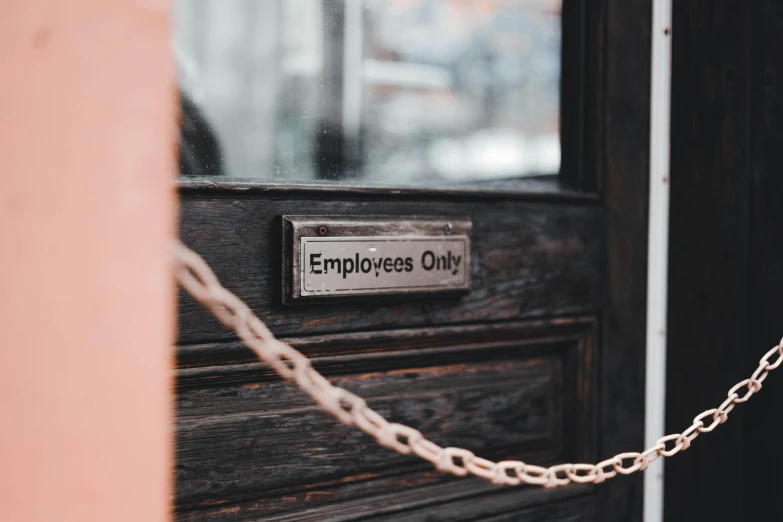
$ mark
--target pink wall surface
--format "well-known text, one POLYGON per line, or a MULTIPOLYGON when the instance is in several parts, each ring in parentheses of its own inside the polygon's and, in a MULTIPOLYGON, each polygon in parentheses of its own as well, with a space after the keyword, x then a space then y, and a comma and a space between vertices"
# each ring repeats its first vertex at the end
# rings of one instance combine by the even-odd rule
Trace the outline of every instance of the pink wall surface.
POLYGON ((152 0, 0 0, 0 521, 115 522, 155 522, 169 519, 172 477, 171 378, 175 296, 169 261, 169 246, 175 230, 176 203, 171 181, 175 171, 175 101, 170 39, 169 2, 152 0))

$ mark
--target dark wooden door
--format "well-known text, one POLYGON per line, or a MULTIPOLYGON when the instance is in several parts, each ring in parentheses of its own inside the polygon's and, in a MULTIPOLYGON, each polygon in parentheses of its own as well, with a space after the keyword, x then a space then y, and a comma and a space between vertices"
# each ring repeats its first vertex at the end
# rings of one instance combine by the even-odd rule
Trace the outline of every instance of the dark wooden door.
MULTIPOLYGON (((779 297, 783 288, 783 249, 780 164, 783 160, 783 120, 780 115, 783 92, 783 4, 773 0, 754 1, 676 2, 673 13, 672 160, 669 307, 669 352, 667 364, 667 429, 676 431, 689 424, 694 414, 723 399, 728 388, 751 375, 763 354, 783 337, 783 305, 779 297)), ((666 464, 665 520, 675 522, 693 520, 695 512, 706 520, 782 520, 783 508, 779 500, 783 484, 779 421, 783 389, 780 375, 771 375, 760 393, 732 413, 730 421, 692 447, 687 455, 666 464)))
MULTIPOLYGON (((650 0, 593 0, 564 3, 561 120, 562 164, 560 176, 458 186, 390 189, 345 184, 305 185, 200 178, 181 182, 181 235, 185 243, 205 257, 225 286, 249 304, 277 335, 307 355, 327 378, 362 396, 385 417, 417 428, 438 444, 464 447, 489 458, 514 458, 541 465, 578 461, 593 462, 643 447, 650 42, 650 0), (468 217, 472 220, 472 290, 465 295, 282 305, 281 218, 288 214, 468 217)), ((176 382, 177 404, 175 513, 178 521, 313 520, 490 521, 535 520, 626 521, 641 520, 641 476, 620 477, 599 486, 573 485, 558 489, 499 487, 478 479, 444 476, 420 460, 395 454, 317 409, 294 385, 283 382, 190 298, 180 297, 176 382)))

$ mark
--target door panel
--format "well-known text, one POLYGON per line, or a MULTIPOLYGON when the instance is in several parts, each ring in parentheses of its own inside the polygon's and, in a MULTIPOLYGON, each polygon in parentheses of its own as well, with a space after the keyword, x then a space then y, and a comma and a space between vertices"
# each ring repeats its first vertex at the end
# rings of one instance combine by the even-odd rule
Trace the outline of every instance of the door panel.
MULTIPOLYGON (((292 197, 283 190, 250 188, 240 195, 227 190, 216 196, 193 189, 183 191, 181 237, 213 266, 224 284, 252 307, 278 335, 434 325, 594 313, 599 306, 602 238, 602 210, 596 198, 563 196, 551 202, 517 201, 496 197, 482 201, 439 199, 415 197, 400 199, 382 194, 369 195, 350 191, 292 197), (282 307, 281 300, 281 215, 300 213, 305 209, 314 215, 459 216, 469 215, 473 222, 472 248, 473 284, 472 292, 461 298, 410 297, 394 300, 347 301, 339 304, 282 307)), ((191 299, 184 299, 179 306, 179 343, 185 344, 231 338, 231 334, 191 299)))
MULTIPOLYGON (((383 416, 419 429, 439 445, 469 447, 489 459, 519 458, 540 463, 593 458, 592 446, 594 387, 591 380, 596 320, 581 318, 545 322, 380 332, 285 339, 312 359, 316 368, 335 383, 364 397, 383 416)), ((455 480, 437 473, 429 464, 382 449, 368 436, 342 424, 320 410, 292 384, 284 383, 262 363, 184 368, 178 371, 177 508, 183 510, 243 502, 264 493, 267 511, 301 509, 383 493, 433 487, 455 480)), ((448 501, 434 492, 429 495, 433 503, 448 501)), ((477 494, 483 492, 483 483, 473 482, 477 494)), ((508 488, 507 492, 518 496, 522 493, 508 488)))
MULTIPOLYGON (((596 318, 601 300, 602 211, 595 197, 553 194, 514 199, 493 194, 481 200, 447 197, 429 192, 398 202, 384 194, 330 193, 328 200, 316 192, 294 198, 283 190, 251 189, 239 193, 226 187, 208 192, 193 184, 183 190, 181 233, 185 242, 204 255, 224 284, 251 305, 276 333, 315 361, 315 367, 334 382, 365 397, 384 417, 419 428, 439 444, 463 446, 491 459, 516 458, 540 464, 595 459, 594 439, 596 318), (347 299, 339 304, 282 305, 280 277, 282 240, 280 216, 304 208, 315 214, 469 216, 473 223, 472 245, 473 289, 465 296, 347 299), (519 322, 520 318, 548 317, 543 321, 519 322)), ((395 498, 393 511, 404 511, 424 502, 433 507, 485 495, 515 497, 512 506, 533 505, 556 495, 584 495, 582 486, 541 496, 540 488, 498 488, 479 480, 460 480, 437 473, 429 464, 382 449, 368 437, 319 411, 295 386, 283 382, 187 296, 181 298, 177 382, 177 511, 179 520, 245 520, 329 507, 336 514, 354 512, 356 499, 395 498)))
MULTIPOLYGON (((560 181, 550 178, 499 181, 425 188, 373 188, 342 185, 285 185, 207 180, 181 182, 181 234, 185 243, 204 256, 226 287, 245 300, 276 334, 303 351, 328 378, 365 397, 393 422, 407 422, 443 444, 464 446, 486 457, 512 457, 538 464, 578 461, 594 462, 643 447, 649 101, 650 0, 591 0, 568 3, 585 7, 563 15, 572 52, 564 61, 562 94, 563 154, 560 181), (469 217, 472 221, 472 290, 463 296, 343 299, 339 303, 282 305, 282 215, 469 217)), ((373 520, 432 521, 641 521, 642 474, 618 477, 598 486, 572 485, 558 489, 497 487, 486 481, 445 476, 414 458, 397 455, 320 412, 298 390, 280 380, 190 298, 181 295, 177 360, 177 402, 176 519, 189 522, 373 520)))
MULTIPOLYGON (((780 165, 783 160, 783 120, 779 118, 783 88, 783 3, 772 0, 751 2, 676 3, 672 15, 677 36, 673 41, 671 195, 666 430, 681 430, 690 423, 694 413, 723 398, 725 391, 754 372, 763 353, 781 339, 783 267, 780 200, 783 189, 780 165), (694 386, 694 374, 702 385, 694 386)), ((783 506, 779 501, 783 485, 780 424, 771 422, 781 411, 783 388, 780 374, 765 380, 762 392, 732 412, 728 422, 693 446, 686 457, 666 465, 665 518, 674 522, 688 521, 697 510, 705 520, 783 520, 783 506)))

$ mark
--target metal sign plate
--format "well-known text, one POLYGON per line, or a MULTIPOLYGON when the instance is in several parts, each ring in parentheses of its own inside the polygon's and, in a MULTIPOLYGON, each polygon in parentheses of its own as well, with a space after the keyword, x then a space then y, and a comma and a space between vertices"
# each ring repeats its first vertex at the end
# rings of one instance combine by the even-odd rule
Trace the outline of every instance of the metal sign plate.
POLYGON ((352 296, 416 294, 469 291, 471 285, 470 270, 470 220, 408 218, 364 218, 360 219, 286 216, 284 220, 284 255, 283 264, 286 274, 283 290, 284 302, 311 299, 343 298, 352 296))
POLYGON ((442 288, 463 288, 466 281, 465 261, 469 240, 466 236, 435 238, 423 236, 378 236, 363 236, 359 237, 315 238, 301 237, 300 263, 301 271, 301 292, 303 296, 320 294, 343 295, 381 291, 422 290, 438 290, 442 288))

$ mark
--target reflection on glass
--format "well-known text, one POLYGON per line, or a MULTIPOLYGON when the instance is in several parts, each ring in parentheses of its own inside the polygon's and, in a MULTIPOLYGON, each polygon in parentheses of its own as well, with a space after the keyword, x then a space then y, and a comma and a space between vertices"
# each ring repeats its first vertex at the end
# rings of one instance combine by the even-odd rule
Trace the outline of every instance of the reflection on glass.
POLYGON ((391 184, 429 183, 449 180, 470 181, 557 173, 560 165, 559 102, 561 27, 561 0, 178 0, 176 7, 176 47, 182 93, 201 111, 219 139, 224 171, 228 176, 283 181, 334 179, 391 184))

